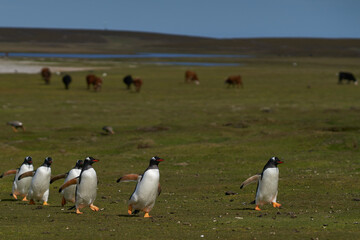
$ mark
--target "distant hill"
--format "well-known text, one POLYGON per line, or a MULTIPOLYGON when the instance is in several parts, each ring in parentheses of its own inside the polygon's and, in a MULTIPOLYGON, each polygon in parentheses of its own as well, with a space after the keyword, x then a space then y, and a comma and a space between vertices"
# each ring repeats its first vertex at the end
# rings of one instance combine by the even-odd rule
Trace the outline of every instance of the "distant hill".
POLYGON ((360 57, 360 39, 326 39, 304 38, 261 38, 221 39, 176 35, 142 32, 99 30, 81 30, 59 29, 19 28, 0 28, 0 52, 42 52, 65 53, 107 53, 118 54, 143 52, 176 53, 199 53, 228 54, 245 54, 259 56, 307 56, 360 57))

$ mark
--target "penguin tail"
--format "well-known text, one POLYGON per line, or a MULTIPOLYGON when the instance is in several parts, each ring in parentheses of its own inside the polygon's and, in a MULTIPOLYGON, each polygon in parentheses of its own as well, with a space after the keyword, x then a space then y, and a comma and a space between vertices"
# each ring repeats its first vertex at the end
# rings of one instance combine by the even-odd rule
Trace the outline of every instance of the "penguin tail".
POLYGON ((133 214, 137 214, 141 211, 139 210, 135 210, 131 213, 133 214))
POLYGON ((72 210, 76 208, 76 205, 73 206, 69 208, 68 209, 68 210, 72 210))
POLYGON ((248 204, 255 204, 256 202, 256 200, 253 200, 253 201, 248 204))

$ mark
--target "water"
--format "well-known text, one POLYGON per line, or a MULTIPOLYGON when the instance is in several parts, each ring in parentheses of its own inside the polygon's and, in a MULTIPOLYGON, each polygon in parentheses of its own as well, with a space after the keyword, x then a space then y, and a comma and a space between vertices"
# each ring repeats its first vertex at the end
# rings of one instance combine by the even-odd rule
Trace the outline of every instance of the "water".
POLYGON ((190 54, 168 53, 147 53, 125 54, 83 54, 61 53, 8 53, 0 52, 0 56, 17 57, 21 57, 44 58, 91 58, 98 59, 121 58, 248 58, 252 56, 246 55, 237 55, 215 54, 190 54))
MULTIPOLYGON (((138 59, 161 58, 173 58, 171 59, 180 58, 248 58, 253 57, 248 55, 242 55, 220 54, 192 54, 170 53, 147 53, 125 54, 83 54, 61 53, 8 53, 0 52, 0 56, 15 57, 43 58, 70 58, 93 59, 138 59)), ((145 62, 150 64, 165 65, 191 66, 205 66, 209 67, 214 66, 239 66, 243 64, 237 63, 222 63, 200 62, 186 62, 174 61, 172 62, 145 62)))
POLYGON ((203 66, 207 67, 218 66, 243 66, 243 64, 237 63, 219 63, 201 62, 145 62, 149 64, 164 65, 169 65, 186 66, 203 66))

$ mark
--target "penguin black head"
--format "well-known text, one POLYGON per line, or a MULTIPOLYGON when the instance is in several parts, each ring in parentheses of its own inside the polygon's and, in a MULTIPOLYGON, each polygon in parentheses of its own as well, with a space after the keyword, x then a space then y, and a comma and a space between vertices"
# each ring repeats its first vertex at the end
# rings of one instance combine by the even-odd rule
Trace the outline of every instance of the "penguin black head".
POLYGON ((74 168, 78 169, 82 169, 83 165, 83 160, 78 160, 76 163, 75 167, 74 168))
POLYGON ((157 156, 154 157, 153 156, 150 160, 150 166, 154 165, 158 165, 160 162, 165 161, 157 156))
POLYGON ((45 166, 50 167, 52 163, 52 158, 51 157, 47 157, 46 159, 45 157, 45 160, 42 166, 45 166))
POLYGON ((276 167, 279 163, 280 164, 284 162, 282 161, 277 157, 273 157, 269 159, 268 163, 274 164, 276 167))
POLYGON ((86 157, 84 162, 84 166, 85 164, 90 165, 91 165, 95 162, 98 162, 99 160, 92 157, 86 157))
POLYGON ((31 165, 32 163, 32 157, 31 156, 27 156, 27 158, 26 156, 23 163, 26 164, 31 165))
POLYGON ((270 158, 266 164, 263 169, 263 173, 267 168, 277 168, 277 165, 283 163, 278 157, 274 157, 270 158))

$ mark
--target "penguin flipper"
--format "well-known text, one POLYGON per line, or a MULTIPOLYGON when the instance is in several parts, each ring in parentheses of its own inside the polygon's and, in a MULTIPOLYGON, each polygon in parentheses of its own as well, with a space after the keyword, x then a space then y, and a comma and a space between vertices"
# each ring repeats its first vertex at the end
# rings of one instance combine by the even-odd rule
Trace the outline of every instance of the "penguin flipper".
POLYGON ((158 197, 161 193, 162 189, 160 183, 158 185, 158 197))
POLYGON ((66 174, 60 174, 52 177, 50 181, 50 185, 51 184, 55 181, 66 177, 68 173, 64 173, 66 174))
POLYGON ((17 170, 18 169, 13 169, 15 170, 9 170, 5 172, 1 175, 0 174, 0 178, 2 178, 9 175, 16 174, 17 170))
POLYGON ((134 181, 137 182, 138 180, 139 174, 129 174, 125 175, 121 177, 116 181, 118 182, 130 182, 134 181))
POLYGON ((76 177, 72 179, 63 184, 59 189, 59 193, 60 192, 71 185, 77 184, 78 180, 79 177, 76 177))
POLYGON ((257 174, 247 179, 241 184, 240 189, 241 189, 246 186, 252 183, 257 182, 258 182, 260 177, 261 177, 261 174, 257 174))
POLYGON ((36 171, 29 171, 27 172, 26 172, 22 174, 18 177, 18 180, 20 180, 26 177, 30 177, 34 176, 35 172, 36 171))

